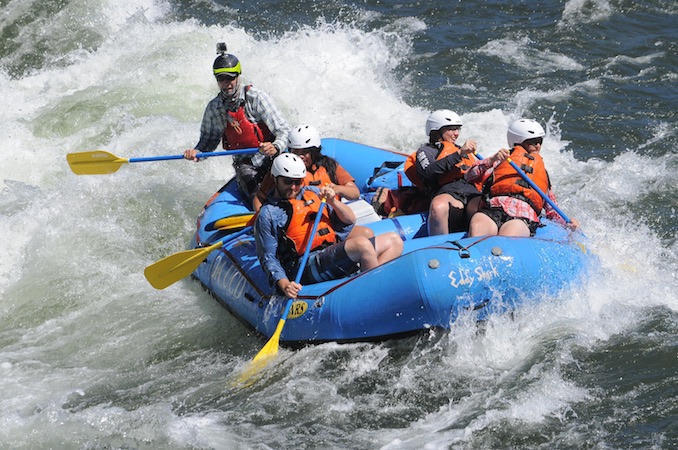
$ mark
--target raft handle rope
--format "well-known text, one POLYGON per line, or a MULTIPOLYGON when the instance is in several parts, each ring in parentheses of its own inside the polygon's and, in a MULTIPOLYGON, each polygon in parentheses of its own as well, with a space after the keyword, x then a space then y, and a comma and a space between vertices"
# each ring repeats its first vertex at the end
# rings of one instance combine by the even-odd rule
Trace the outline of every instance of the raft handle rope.
POLYGON ((466 259, 470 257, 470 247, 491 237, 491 235, 487 235, 480 238, 473 242, 467 246, 463 247, 458 240, 452 241, 446 241, 456 246, 459 253, 460 258, 466 259))

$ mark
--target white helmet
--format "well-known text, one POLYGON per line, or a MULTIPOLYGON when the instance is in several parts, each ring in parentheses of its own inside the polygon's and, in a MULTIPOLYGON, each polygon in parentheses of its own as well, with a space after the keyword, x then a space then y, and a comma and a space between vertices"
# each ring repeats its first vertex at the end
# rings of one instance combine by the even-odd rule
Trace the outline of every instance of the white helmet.
POLYGON ((511 148, 515 145, 523 143, 525 140, 545 136, 545 132, 542 126, 534 120, 521 118, 515 121, 509 125, 507 136, 508 143, 511 148))
POLYGON ((321 147, 321 142, 318 130, 307 124, 301 124, 291 130, 288 136, 289 145, 288 146, 289 149, 303 149, 313 147, 321 147))
POLYGON ((431 131, 436 131, 446 126, 462 126, 462 122, 459 116, 455 112, 448 110, 437 110, 430 114, 426 122, 426 132, 427 136, 430 136, 431 131))
POLYGON ((274 159, 271 170, 271 174, 275 177, 282 176, 290 178, 301 179, 305 178, 306 174, 306 167, 304 162, 298 156, 291 153, 283 153, 274 159))

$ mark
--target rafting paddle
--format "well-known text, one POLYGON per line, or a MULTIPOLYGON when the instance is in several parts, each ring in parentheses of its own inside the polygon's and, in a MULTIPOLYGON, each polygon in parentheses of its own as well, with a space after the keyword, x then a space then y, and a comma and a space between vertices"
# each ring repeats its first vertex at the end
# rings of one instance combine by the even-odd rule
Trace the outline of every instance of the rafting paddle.
POLYGON ((183 251, 166 257, 149 266, 144 270, 144 274, 149 283, 156 289, 163 289, 193 273, 198 266, 204 261, 211 252, 223 246, 224 243, 234 239, 250 231, 253 228, 250 226, 230 235, 224 240, 207 247, 183 251))
MULTIPOLYGON (((549 198, 547 194, 542 191, 527 175, 516 163, 512 161, 510 157, 507 160, 517 173, 548 203, 567 223, 572 223, 569 217, 549 198)), ((483 158, 480 154, 474 153, 478 159, 482 160, 483 158)))
POLYGON ((545 192, 536 185, 518 165, 514 162, 513 162, 510 157, 506 159, 514 169, 535 191, 537 191, 542 198, 568 223, 572 223, 571 219, 551 200, 545 192))
MULTIPOLYGON (((269 340, 254 358, 247 368, 243 371, 239 378, 239 383, 246 384, 249 379, 259 371, 264 368, 271 359, 278 354, 280 337, 294 299, 290 298, 287 303, 280 319, 273 334, 269 340)), ((320 205, 303 255, 295 278, 295 283, 300 283, 306 263, 309 257, 313 241, 315 235, 327 200, 323 198, 320 205)))
MULTIPOLYGON (((108 152, 101 150, 71 153, 67 154, 67 160, 70 167, 73 172, 78 175, 105 174, 113 173, 119 170, 120 166, 127 163, 147 162, 169 160, 184 159, 183 154, 175 155, 129 158, 120 158, 108 152)), ((246 154, 252 154, 258 152, 258 148, 248 148, 236 150, 199 153, 195 156, 199 159, 217 156, 222 156, 246 154)))

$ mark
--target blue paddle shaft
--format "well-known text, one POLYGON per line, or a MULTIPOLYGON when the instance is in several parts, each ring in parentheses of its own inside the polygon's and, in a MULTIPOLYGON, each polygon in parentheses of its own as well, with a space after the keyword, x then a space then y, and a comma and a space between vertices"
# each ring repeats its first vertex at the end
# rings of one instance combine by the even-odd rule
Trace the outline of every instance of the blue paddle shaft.
MULTIPOLYGON (((320 222, 323 211, 327 201, 323 200, 321 203, 314 222, 304 254, 303 254, 301 262, 295 278, 295 283, 300 283, 308 257, 309 257, 314 237, 320 222)), ((287 302, 284 310, 281 316, 281 321, 286 321, 293 302, 291 297, 287 302)))
POLYGON ((542 198, 568 223, 572 223, 569 218, 539 187, 526 175, 522 169, 509 158, 508 161, 511 165, 516 171, 533 189, 537 191, 542 198))
POLYGON ((304 253, 297 273, 295 279, 295 283, 300 283, 306 263, 309 257, 313 241, 322 216, 323 211, 326 204, 326 200, 322 200, 320 205, 312 228, 306 248, 304 253))
POLYGON ((246 227, 239 231, 228 235, 226 237, 223 241, 224 244, 235 239, 236 238, 241 236, 249 232, 253 229, 253 226, 246 226, 246 227))
MULTIPOLYGON (((245 154, 250 154, 258 152, 258 148, 247 148, 245 149, 233 150, 225 151, 209 152, 199 153, 195 156, 199 159, 217 156, 223 156, 245 154)), ((183 153, 180 155, 154 156, 150 157, 145 157, 129 158, 128 163, 145 162, 169 160, 184 159, 183 153)))
MULTIPOLYGON (((508 161, 510 164, 516 171, 533 189, 537 191, 542 198, 568 223, 571 223, 571 221, 567 215, 535 184, 524 172, 519 166, 517 166, 509 157, 508 161)), ((482 161, 483 157, 479 154, 475 152, 475 156, 482 161)))

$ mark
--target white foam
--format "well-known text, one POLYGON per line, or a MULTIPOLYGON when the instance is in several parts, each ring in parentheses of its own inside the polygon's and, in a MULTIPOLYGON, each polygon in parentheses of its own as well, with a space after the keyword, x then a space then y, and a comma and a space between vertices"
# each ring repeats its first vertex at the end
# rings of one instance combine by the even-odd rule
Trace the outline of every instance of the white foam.
POLYGON ((572 58, 564 54, 538 48, 534 42, 528 37, 524 37, 517 39, 510 39, 506 38, 490 41, 477 51, 496 57, 504 62, 541 73, 546 73, 561 70, 566 70, 579 71, 584 70, 584 66, 572 58))
POLYGON ((614 9, 608 0, 568 0, 565 5, 561 20, 557 26, 569 26, 602 21, 608 18, 614 13, 614 9))
MULTIPOLYGON (((262 39, 235 25, 205 26, 193 21, 166 23, 161 2, 109 2, 97 9, 92 2, 72 6, 57 19, 74 20, 88 7, 81 29, 100 32, 86 48, 55 47, 64 51, 41 71, 16 78, 0 72, 0 95, 9 107, 0 108, 0 188, 3 196, 0 202, 0 288, 4 346, 0 358, 3 439, 21 446, 33 430, 55 446, 68 431, 108 437, 127 433, 133 440, 169 442, 178 446, 228 447, 234 437, 227 431, 230 411, 174 413, 161 394, 153 404, 123 408, 92 402, 116 394, 104 389, 108 384, 126 386, 128 372, 140 371, 139 390, 128 388, 134 394, 165 383, 174 386, 191 377, 217 380, 239 363, 212 354, 195 356, 178 369, 163 364, 166 350, 210 338, 210 331, 233 325, 224 339, 244 339, 247 332, 192 283, 179 283, 161 292, 151 290, 142 275, 143 267, 184 247, 203 202, 233 174, 229 158, 212 158, 198 164, 181 161, 128 164, 107 176, 75 176, 66 165, 66 153, 102 148, 123 157, 177 154, 197 142, 203 108, 218 90, 211 73, 215 42, 224 41, 241 60, 246 78, 270 93, 291 123, 310 122, 326 137, 339 137, 411 153, 423 142, 427 108, 406 104, 401 94, 411 87, 396 76, 412 47, 407 34, 426 25, 411 18, 368 33, 355 26, 321 22, 262 39), (76 405, 72 412, 62 406, 68 401, 76 405), (151 361, 150 373, 139 366, 151 361)), ((533 365, 529 388, 505 399, 499 389, 483 391, 485 385, 497 386, 529 362, 544 341, 559 344, 554 357, 567 361, 575 344, 590 348, 637 325, 639 310, 657 306, 677 310, 676 246, 666 248, 649 224, 637 223, 638 207, 651 192, 676 191, 675 155, 644 156, 626 151, 612 161, 574 159, 555 119, 549 122, 543 151, 562 207, 582 222, 603 270, 567 296, 509 317, 495 317, 481 334, 470 317, 461 320, 450 335, 414 354, 388 381, 401 388, 415 386, 433 366, 442 380, 428 383, 436 389, 471 372, 479 380, 462 402, 450 401, 404 430, 379 430, 384 448, 416 448, 460 442, 500 421, 513 420, 535 424, 566 416, 571 406, 592 394, 551 367, 533 365), (485 406, 503 401, 504 408, 485 406)), ((485 157, 506 146, 506 126, 524 112, 527 104, 543 99, 567 99, 575 90, 596 91, 600 83, 592 79, 555 92, 519 91, 513 109, 463 112, 462 140, 476 138, 485 157)), ((307 385, 284 377, 324 378, 323 357, 337 350, 331 347, 295 353, 275 376, 280 378, 252 394, 257 402, 290 400, 307 385)), ((529 68, 545 60, 545 70, 583 70, 579 63, 563 54, 540 52, 526 39, 492 41, 482 51, 529 68)), ((325 379, 317 392, 301 393, 305 401, 317 405, 331 397, 334 415, 364 413, 385 404, 382 390, 364 396, 366 406, 345 396, 325 379)), ((346 384, 378 372, 390 353, 383 346, 358 347, 346 365, 346 384)), ((672 124, 657 123, 648 142, 676 133, 672 124)), ((568 2, 563 20, 573 20, 583 8, 579 2, 568 2)), ((209 393, 219 400, 224 388, 216 381, 209 393)), ((194 386, 171 390, 183 399, 194 386)), ((11 2, 9 11, 16 16, 19 2, 11 2)), ((28 39, 21 51, 28 54, 33 48, 28 39)), ((255 437, 272 430, 249 430, 255 437)), ((374 430, 366 430, 365 439, 374 439, 374 430)), ((605 1, 594 3, 605 14, 605 1)))

